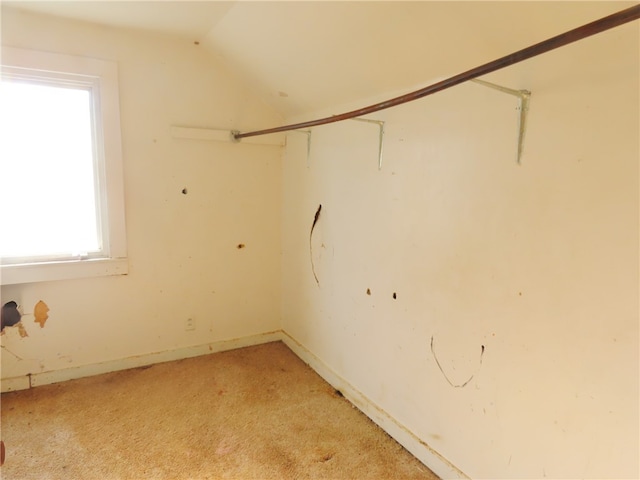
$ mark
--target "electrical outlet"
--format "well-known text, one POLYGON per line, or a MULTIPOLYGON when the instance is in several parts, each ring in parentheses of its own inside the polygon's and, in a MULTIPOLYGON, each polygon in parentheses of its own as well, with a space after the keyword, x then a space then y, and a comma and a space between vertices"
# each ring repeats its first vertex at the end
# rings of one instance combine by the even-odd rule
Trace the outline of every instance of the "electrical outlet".
POLYGON ((188 318, 187 317, 185 324, 185 330, 187 331, 191 331, 195 330, 195 319, 192 317, 188 318))

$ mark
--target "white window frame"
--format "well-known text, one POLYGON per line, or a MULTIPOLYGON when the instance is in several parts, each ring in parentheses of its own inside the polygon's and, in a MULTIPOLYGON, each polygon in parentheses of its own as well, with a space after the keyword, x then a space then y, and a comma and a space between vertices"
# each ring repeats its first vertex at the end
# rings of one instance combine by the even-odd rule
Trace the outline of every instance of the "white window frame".
MULTIPOLYGON (((35 258, 23 260, 19 263, 0 263, 0 284, 5 285, 110 275, 128 274, 122 156, 117 66, 115 62, 91 58, 2 46, 0 61, 4 74, 51 83, 67 83, 90 86, 92 93, 95 118, 99 213, 101 220, 102 249, 99 255, 70 257, 62 259, 48 259, 41 261, 35 258)), ((2 233, 6 227, 0 218, 0 242, 2 233)))

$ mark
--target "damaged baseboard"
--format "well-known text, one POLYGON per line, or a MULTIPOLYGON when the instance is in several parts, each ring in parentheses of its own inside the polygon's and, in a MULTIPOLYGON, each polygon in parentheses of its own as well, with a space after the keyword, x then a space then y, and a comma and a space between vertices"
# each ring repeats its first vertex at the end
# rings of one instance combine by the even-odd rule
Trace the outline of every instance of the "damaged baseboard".
POLYGON ((337 390, 356 407, 442 479, 471 479, 440 454, 358 390, 305 347, 285 332, 282 332, 282 340, 294 353, 337 390))
POLYGON ((0 381, 1 391, 5 392, 28 389, 33 387, 50 384, 117 371, 188 358, 260 344, 282 340, 282 331, 276 331, 251 336, 186 347, 167 351, 153 353, 93 364, 52 371, 36 373, 18 377, 4 378, 0 381))

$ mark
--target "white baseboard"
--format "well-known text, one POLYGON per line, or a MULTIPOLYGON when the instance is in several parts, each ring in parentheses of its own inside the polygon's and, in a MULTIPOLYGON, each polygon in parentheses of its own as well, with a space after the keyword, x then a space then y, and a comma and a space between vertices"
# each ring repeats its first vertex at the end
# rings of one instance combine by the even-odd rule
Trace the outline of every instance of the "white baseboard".
POLYGON ((2 393, 7 392, 21 390, 30 389, 30 380, 28 376, 17 377, 4 379, 0 380, 1 390, 2 393))
POLYGON ((32 387, 49 384, 122 370, 198 356, 282 340, 282 331, 276 331, 251 336, 182 348, 121 359, 59 370, 31 374, 31 375, 9 378, 5 378, 0 381, 0 390, 4 392, 27 389, 32 387))
POLYGON ((466 479, 470 478, 435 450, 392 417, 334 371, 305 347, 286 333, 282 331, 282 341, 300 358, 326 381, 339 391, 362 412, 442 479, 466 479))
POLYGON ((25 376, 1 379, 1 392, 8 392, 90 376, 203 355, 277 341, 282 341, 302 360, 306 363, 327 382, 337 389, 353 404, 442 479, 466 479, 470 478, 452 464, 435 450, 364 395, 305 347, 282 330, 262 334, 143 355, 95 364, 54 371, 38 373, 25 376))

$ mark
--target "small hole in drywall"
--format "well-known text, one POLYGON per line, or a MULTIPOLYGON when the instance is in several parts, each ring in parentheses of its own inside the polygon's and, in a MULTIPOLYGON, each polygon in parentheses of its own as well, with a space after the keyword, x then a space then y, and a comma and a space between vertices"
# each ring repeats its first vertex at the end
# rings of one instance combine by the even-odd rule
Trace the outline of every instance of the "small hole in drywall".
POLYGON ((188 192, 187 188, 186 187, 182 189, 181 192, 182 194, 186 195, 188 192))
POLYGON ((242 243, 240 243, 237 245, 237 249, 241 249, 245 248, 246 245, 242 243))
POLYGON ((371 295, 371 290, 368 288, 367 287, 366 293, 367 295, 371 295))
POLYGON ((200 42, 198 41, 194 41, 194 45, 200 45, 200 42))
POLYGON ((397 295, 395 291, 392 296, 394 298, 392 299, 397 299, 397 295))

